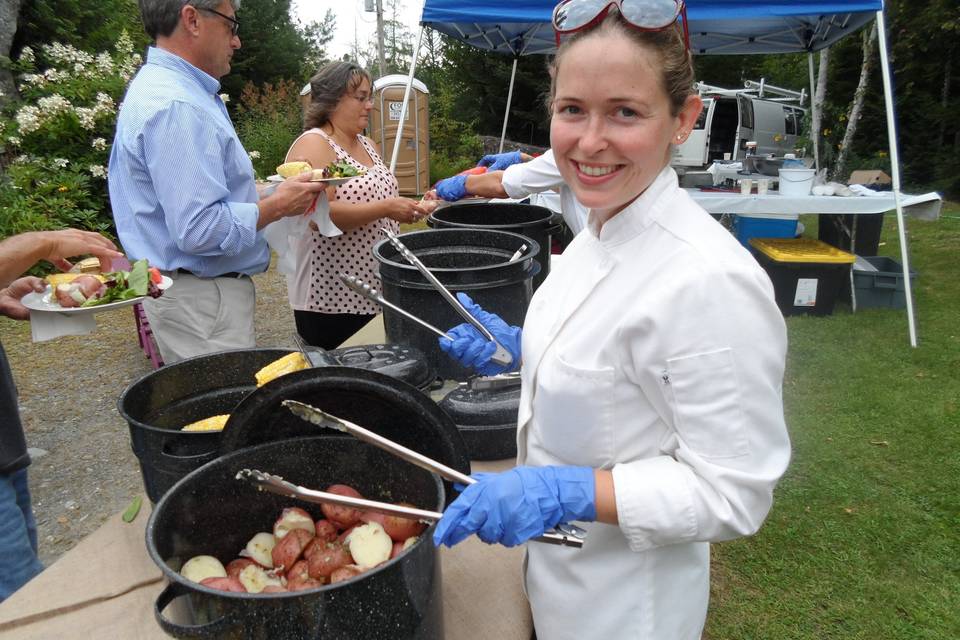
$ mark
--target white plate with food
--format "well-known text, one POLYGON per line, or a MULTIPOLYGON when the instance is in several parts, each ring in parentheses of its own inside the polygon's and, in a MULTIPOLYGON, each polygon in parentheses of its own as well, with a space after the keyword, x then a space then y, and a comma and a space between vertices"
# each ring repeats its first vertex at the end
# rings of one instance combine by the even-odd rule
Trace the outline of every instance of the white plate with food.
MULTIPOLYGON (((55 312, 67 315, 82 315, 101 312, 136 304, 148 296, 144 295, 88 306, 63 307, 58 301, 53 284, 48 284, 46 289, 43 293, 31 292, 22 298, 21 303, 27 308, 33 311, 55 312)), ((166 276, 161 276, 161 281, 156 284, 157 289, 163 291, 172 285, 172 279, 166 276)))
POLYGON ((307 161, 295 161, 282 164, 277 167, 277 174, 268 177, 267 180, 271 182, 282 182, 286 179, 297 176, 309 171, 314 172, 310 182, 322 182, 330 186, 339 186, 354 178, 362 176, 365 172, 346 162, 335 162, 322 169, 316 169, 307 161))
MULTIPOLYGON (((320 182, 324 183, 328 186, 339 186, 355 178, 362 176, 365 174, 360 174, 355 176, 335 178, 312 178, 309 182, 320 182)), ((267 181, 274 183, 283 183, 286 179, 279 175, 272 175, 267 178, 267 181)))

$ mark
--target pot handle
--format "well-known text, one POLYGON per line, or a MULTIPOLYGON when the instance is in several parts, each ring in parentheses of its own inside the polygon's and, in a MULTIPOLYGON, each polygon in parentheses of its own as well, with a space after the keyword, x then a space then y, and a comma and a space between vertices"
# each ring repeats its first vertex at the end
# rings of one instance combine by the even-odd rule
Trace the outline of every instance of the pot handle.
POLYGON ((188 594, 190 590, 183 585, 176 583, 169 583, 156 599, 154 611, 156 620, 164 632, 171 636, 178 638, 206 638, 215 637, 236 624, 229 616, 223 616, 211 622, 199 625, 183 625, 175 623, 165 618, 162 612, 175 598, 188 594))
POLYGON ((216 449, 198 454, 186 455, 176 455, 165 450, 165 447, 161 447, 160 454, 164 460, 168 471, 180 471, 188 473, 207 463, 219 457, 219 451, 216 449))
POLYGON ((549 219, 548 224, 549 225, 545 232, 548 236, 553 236, 561 232, 564 226, 562 214, 554 212, 553 216, 549 219))

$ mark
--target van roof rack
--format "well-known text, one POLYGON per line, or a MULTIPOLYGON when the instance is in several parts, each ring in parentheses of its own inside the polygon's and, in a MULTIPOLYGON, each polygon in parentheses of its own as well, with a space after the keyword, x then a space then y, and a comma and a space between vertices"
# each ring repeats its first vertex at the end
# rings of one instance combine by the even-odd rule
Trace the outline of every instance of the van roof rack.
POLYGON ((763 78, 759 81, 745 81, 743 89, 727 89, 707 84, 703 82, 697 82, 693 87, 701 95, 708 93, 727 96, 746 95, 776 102, 783 102, 788 103, 795 102, 802 107, 807 97, 805 88, 798 92, 767 84, 763 78))

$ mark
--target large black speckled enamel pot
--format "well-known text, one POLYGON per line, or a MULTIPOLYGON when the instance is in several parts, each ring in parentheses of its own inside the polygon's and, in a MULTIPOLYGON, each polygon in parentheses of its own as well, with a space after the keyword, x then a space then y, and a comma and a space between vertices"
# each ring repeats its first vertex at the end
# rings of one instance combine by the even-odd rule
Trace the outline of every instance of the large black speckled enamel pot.
POLYGON ((455 204, 436 209, 427 219, 427 224, 432 228, 479 228, 513 232, 529 237, 539 244, 535 257, 540 266, 540 271, 534 278, 532 283, 534 292, 546 278, 550 270, 551 236, 556 236, 561 230, 561 216, 545 207, 519 203, 477 203, 473 204, 455 204))
POLYGON ((348 581, 299 592, 263 594, 231 593, 211 589, 184 579, 177 571, 193 555, 213 555, 226 565, 256 532, 268 531, 285 506, 304 507, 315 519, 322 517, 319 506, 261 491, 234 477, 241 468, 253 468, 282 476, 293 483, 321 490, 334 483, 350 484, 368 498, 390 501, 406 501, 425 509, 440 511, 445 503, 443 486, 437 477, 385 452, 347 436, 339 435, 281 440, 246 448, 214 460, 184 477, 157 504, 147 525, 146 543, 150 555, 170 583, 156 600, 155 615, 164 631, 178 638, 275 639, 373 640, 386 639, 442 640, 443 636, 441 572, 438 555, 431 538, 435 524, 427 528, 416 544, 399 556, 348 581))
MULTIPOLYGON (((400 239, 447 289, 454 293, 463 291, 487 311, 497 314, 509 324, 521 327, 532 295, 532 281, 541 268, 534 257, 540 250, 539 244, 525 236, 504 231, 472 228, 457 229, 447 228, 409 232, 399 235, 400 239), (525 243, 528 248, 520 258, 511 261, 512 256, 525 243)), ((387 239, 374 246, 373 253, 378 262, 383 295, 385 299, 439 329, 445 331, 465 321, 413 265, 408 263, 387 239)), ((387 342, 412 345, 420 350, 443 379, 466 381, 473 373, 439 350, 435 333, 411 321, 388 307, 384 307, 383 314, 387 342)))
POLYGON ((187 359, 151 372, 130 384, 118 399, 118 411, 129 426, 132 448, 139 462, 146 492, 151 502, 156 503, 171 486, 187 474, 219 456, 221 432, 181 432, 181 428, 189 423, 215 415, 230 413, 241 400, 256 389, 255 373, 265 365, 291 352, 285 349, 251 349, 227 351, 187 359))
MULTIPOLYGON (((243 399, 257 391, 255 373, 268 364, 288 354, 291 350, 265 348, 227 351, 193 357, 148 373, 128 386, 118 399, 118 410, 129 426, 132 448, 138 459, 147 496, 155 504, 178 479, 219 456, 222 432, 184 432, 180 430, 186 424, 218 414, 231 414, 243 399)), ((343 366, 380 372, 425 390, 436 382, 436 373, 419 350, 409 346, 392 344, 354 346, 324 352, 320 349, 320 356, 327 366, 343 366)))

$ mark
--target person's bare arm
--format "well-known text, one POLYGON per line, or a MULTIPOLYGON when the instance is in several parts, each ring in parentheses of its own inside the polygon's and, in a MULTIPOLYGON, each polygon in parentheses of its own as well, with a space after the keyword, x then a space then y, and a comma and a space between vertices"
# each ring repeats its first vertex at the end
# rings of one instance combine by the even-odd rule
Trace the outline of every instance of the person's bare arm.
POLYGON ((89 254, 100 258, 102 271, 110 271, 112 260, 123 256, 112 241, 98 233, 73 229, 68 230, 29 232, 10 237, 0 242, 0 288, 5 288, 32 266, 42 260, 47 260, 63 271, 69 270, 72 266, 68 258, 89 254))
POLYGON ((618 517, 613 477, 612 472, 608 470, 594 469, 595 489, 596 521, 611 524, 618 524, 618 517))
MULTIPOLYGON (((380 218, 387 217, 406 223, 413 222, 428 214, 417 201, 399 197, 364 203, 349 203, 335 200, 335 187, 331 187, 327 190, 330 209, 330 218, 339 229, 345 231, 362 226, 380 218)), ((306 161, 316 168, 325 167, 336 160, 336 155, 329 143, 319 135, 309 135, 302 138, 293 145, 287 154, 286 161, 306 161)))
POLYGON ((468 175, 466 181, 465 186, 468 194, 479 197, 496 198, 505 198, 509 197, 502 185, 502 181, 504 172, 500 170, 477 175, 468 175))

